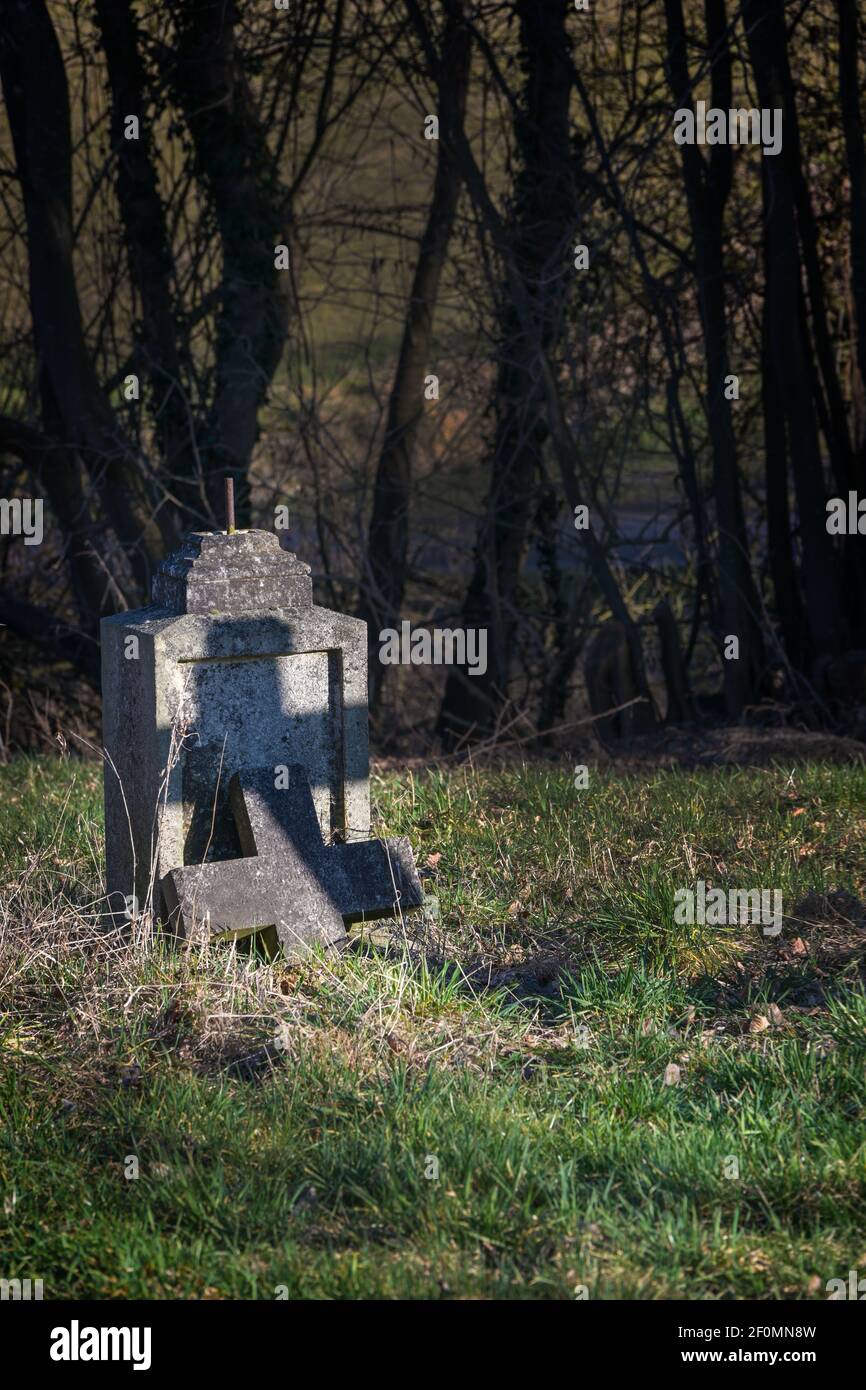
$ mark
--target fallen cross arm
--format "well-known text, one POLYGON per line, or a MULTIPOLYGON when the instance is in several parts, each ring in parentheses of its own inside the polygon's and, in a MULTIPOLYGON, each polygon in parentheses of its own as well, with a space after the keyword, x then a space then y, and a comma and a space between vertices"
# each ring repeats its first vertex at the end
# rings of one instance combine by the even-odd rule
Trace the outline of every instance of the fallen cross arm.
POLYGON ((177 933, 190 936, 203 929, 209 937, 243 936, 274 926, 286 956, 297 960, 315 946, 332 947, 346 936, 344 923, 390 916, 421 905, 423 894, 410 844, 405 837, 327 845, 323 841, 306 772, 299 764, 289 767, 288 788, 276 788, 272 767, 235 772, 229 784, 229 798, 245 857, 180 867, 166 874, 162 885, 171 924, 177 933))

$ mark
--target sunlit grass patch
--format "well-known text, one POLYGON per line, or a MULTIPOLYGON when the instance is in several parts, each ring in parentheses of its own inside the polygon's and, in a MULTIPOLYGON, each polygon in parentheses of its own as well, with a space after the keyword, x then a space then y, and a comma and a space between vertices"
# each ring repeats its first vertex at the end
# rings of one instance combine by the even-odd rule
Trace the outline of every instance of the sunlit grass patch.
POLYGON ((866 1011, 861 927, 842 919, 840 952, 813 913, 769 941, 755 927, 676 926, 673 893, 696 880, 782 888, 787 909, 833 886, 861 900, 865 777, 862 769, 660 772, 637 778, 600 777, 576 792, 568 769, 547 765, 373 778, 380 828, 410 835, 438 914, 357 933, 345 956, 293 966, 225 945, 176 950, 145 925, 130 937, 100 931, 100 769, 71 761, 16 762, 2 772, 0 844, 4 893, 0 915, 0 1244, 10 1273, 44 1279, 46 1297, 276 1297, 564 1297, 824 1297, 825 1281, 862 1263, 866 1011))

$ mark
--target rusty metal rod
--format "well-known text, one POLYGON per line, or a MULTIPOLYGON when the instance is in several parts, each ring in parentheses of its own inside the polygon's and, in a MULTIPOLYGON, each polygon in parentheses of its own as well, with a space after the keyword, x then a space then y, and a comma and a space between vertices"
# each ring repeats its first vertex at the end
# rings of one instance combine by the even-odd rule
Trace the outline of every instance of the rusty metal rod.
POLYGON ((235 532, 235 513, 234 482, 231 477, 226 477, 224 481, 225 489, 225 502, 226 530, 229 535, 235 532))

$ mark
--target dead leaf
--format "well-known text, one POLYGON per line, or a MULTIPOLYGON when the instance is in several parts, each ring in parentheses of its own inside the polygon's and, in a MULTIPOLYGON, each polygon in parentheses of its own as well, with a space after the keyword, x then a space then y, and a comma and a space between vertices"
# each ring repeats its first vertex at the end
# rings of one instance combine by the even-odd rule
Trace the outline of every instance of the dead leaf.
POLYGON ((791 942, 791 950, 794 955, 804 955, 808 953, 808 948, 807 944, 802 938, 798 936, 791 942))
POLYGON ((757 1271, 764 1272, 772 1267, 772 1263, 766 1253, 760 1248, 748 1252, 740 1260, 740 1264, 745 1263, 752 1269, 757 1271))
POLYGON ((665 1069, 664 1078, 664 1083, 666 1086, 679 1084, 681 1079, 681 1068, 675 1063, 669 1063, 665 1069))
POLYGON ((442 857, 441 852, 436 852, 426 856, 426 864, 429 868, 434 869, 437 867, 442 857))
POLYGON ((770 1027, 769 1019, 765 1016, 760 1014, 753 1017, 749 1026, 749 1033, 756 1034, 766 1030, 770 1027))

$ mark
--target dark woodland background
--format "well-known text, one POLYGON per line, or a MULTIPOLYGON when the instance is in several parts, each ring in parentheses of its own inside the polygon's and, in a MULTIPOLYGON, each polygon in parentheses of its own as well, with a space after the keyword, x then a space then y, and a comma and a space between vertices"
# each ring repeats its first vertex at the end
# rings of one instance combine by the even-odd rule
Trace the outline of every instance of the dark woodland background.
POLYGON ((653 0, 576 9, 570 1, 293 0, 281 11, 268 0, 0 0, 0 496, 45 498, 45 543, 0 537, 0 732, 3 754, 98 730, 98 618, 146 602, 153 569, 187 529, 223 526, 223 477, 234 477, 241 523, 273 527, 275 505, 290 506, 289 545, 314 567, 317 600, 369 620, 374 730, 380 750, 461 746, 497 736, 553 749, 586 712, 624 706, 600 725, 609 744, 666 722, 763 720, 866 736, 866 539, 827 534, 826 499, 866 489, 866 150, 863 125, 864 21, 855 0, 653 0), (482 679, 439 668, 382 668, 377 632, 403 620, 489 629, 488 674, 482 679), (783 109, 783 152, 767 159, 756 146, 676 146, 672 113, 695 102, 783 109), (722 659, 725 635, 740 636, 740 660, 722 659), (591 529, 573 528, 575 505, 590 507, 591 529), (574 269, 575 245, 589 247, 589 270, 574 269), (289 247, 290 270, 275 269, 275 245, 289 247), (139 116, 140 139, 124 139, 126 116, 139 116), (441 138, 425 139, 425 121, 435 113, 441 138), (727 375, 739 377, 739 400, 726 398, 727 375), (129 374, 140 377, 140 399, 127 399, 129 374), (439 400, 425 396, 427 376, 439 377, 439 400))

